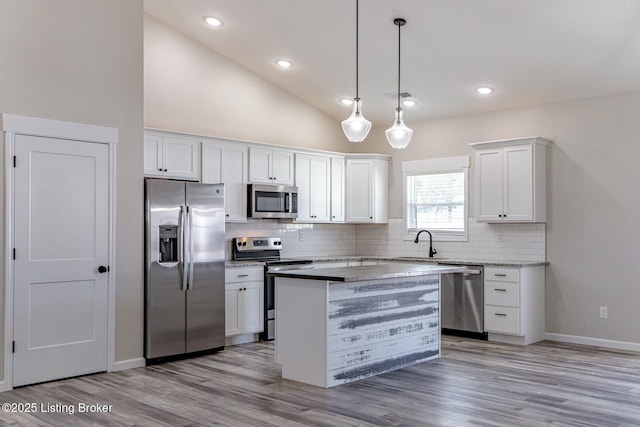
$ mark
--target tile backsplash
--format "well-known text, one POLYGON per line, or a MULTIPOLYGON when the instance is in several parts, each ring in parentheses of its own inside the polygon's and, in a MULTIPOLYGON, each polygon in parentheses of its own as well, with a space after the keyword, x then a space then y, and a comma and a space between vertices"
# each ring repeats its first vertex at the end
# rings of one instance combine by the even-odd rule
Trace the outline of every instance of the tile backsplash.
MULTIPOLYGON (((444 241, 436 241, 433 245, 438 251, 437 258, 465 259, 501 260, 508 261, 546 261, 545 223, 521 224, 492 224, 477 222, 471 217, 469 223, 469 240, 464 242, 444 241)), ((403 219, 390 219, 387 225, 357 225, 357 241, 356 254, 366 256, 428 257, 428 235, 423 235, 419 244, 415 244, 413 240, 415 233, 409 236, 404 228, 403 219)))
MULTIPOLYGON (((407 235, 402 219, 390 219, 388 224, 363 224, 359 225, 345 224, 299 224, 274 220, 250 220, 246 223, 226 223, 227 258, 231 258, 231 238, 241 236, 276 236, 281 238, 283 243, 282 257, 304 257, 344 255, 414 257, 428 257, 428 236, 424 236, 426 243, 414 244, 412 236, 407 235)), ((441 241, 433 242, 439 258, 517 261, 546 261, 545 224, 495 224, 479 223, 470 217, 469 222, 469 240, 464 242, 449 242, 441 241)))
POLYGON ((231 238, 245 236, 252 237, 280 237, 283 244, 282 257, 306 257, 317 256, 350 255, 356 254, 356 225, 348 224, 299 224, 288 222, 280 222, 276 220, 253 220, 249 219, 247 223, 226 223, 226 231, 227 249, 226 254, 227 258, 231 259, 231 238))

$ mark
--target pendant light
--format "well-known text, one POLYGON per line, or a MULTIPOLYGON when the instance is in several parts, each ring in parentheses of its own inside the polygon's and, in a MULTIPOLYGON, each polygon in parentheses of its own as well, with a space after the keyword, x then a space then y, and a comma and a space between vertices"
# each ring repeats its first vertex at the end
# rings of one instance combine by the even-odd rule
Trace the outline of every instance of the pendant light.
POLYGON ((410 142, 414 131, 406 126, 403 120, 403 113, 400 102, 400 57, 401 38, 400 33, 401 32, 400 28, 406 24, 406 20, 401 18, 397 18, 393 21, 398 27, 398 81, 397 104, 394 123, 390 128, 385 131, 386 138, 390 145, 395 149, 405 149, 410 142))
POLYGON ((359 0, 356 0, 356 95, 353 101, 353 110, 351 115, 346 120, 342 121, 342 128, 344 133, 350 142, 358 143, 363 141, 367 136, 371 128, 371 122, 364 117, 362 113, 362 105, 358 90, 358 77, 359 73, 358 64, 358 56, 359 52, 358 43, 358 33, 359 28, 358 24, 359 12, 359 0))

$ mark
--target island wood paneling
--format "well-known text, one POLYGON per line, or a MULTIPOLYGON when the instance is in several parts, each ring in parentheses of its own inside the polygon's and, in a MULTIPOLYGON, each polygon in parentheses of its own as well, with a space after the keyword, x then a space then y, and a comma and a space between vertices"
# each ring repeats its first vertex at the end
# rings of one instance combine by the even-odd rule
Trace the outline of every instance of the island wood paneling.
POLYGON ((439 357, 439 275, 430 275, 407 278, 345 283, 331 282, 329 286, 327 310, 328 314, 327 331, 327 386, 331 387, 439 357))

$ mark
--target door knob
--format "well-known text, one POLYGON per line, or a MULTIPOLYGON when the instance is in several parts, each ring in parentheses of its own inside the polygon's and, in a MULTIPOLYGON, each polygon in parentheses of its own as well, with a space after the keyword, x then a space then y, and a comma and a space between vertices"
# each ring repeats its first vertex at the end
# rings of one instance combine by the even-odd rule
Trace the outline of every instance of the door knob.
POLYGON ((102 266, 102 265, 98 267, 98 272, 101 273, 105 273, 110 270, 109 269, 108 266, 102 266))

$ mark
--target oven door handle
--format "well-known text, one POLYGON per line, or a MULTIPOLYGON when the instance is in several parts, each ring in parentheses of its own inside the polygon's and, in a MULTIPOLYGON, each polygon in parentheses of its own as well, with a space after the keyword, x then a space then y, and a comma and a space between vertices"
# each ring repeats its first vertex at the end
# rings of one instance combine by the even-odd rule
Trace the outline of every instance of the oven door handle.
POLYGON ((477 275, 481 274, 481 271, 476 269, 468 269, 463 272, 464 275, 477 275))

